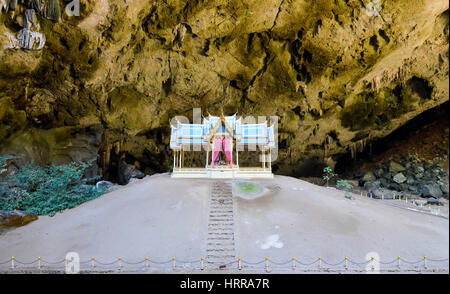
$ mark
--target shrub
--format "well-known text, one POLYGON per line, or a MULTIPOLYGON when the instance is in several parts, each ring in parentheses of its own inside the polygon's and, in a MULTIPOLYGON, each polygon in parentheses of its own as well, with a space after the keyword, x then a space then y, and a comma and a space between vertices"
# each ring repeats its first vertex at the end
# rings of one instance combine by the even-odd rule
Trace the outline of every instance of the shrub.
POLYGON ((328 182, 333 178, 338 176, 338 174, 334 173, 332 168, 328 166, 323 169, 323 179, 326 180, 326 185, 328 188, 328 182))
MULTIPOLYGON (((41 167, 33 163, 19 167, 17 171, 13 174, 6 176, 6 181, 0 184, 3 187, 3 191, 0 190, 0 210, 12 210, 16 209, 41 215, 50 215, 62 210, 74 207, 84 202, 95 198, 101 195, 94 185, 88 185, 89 182, 100 179, 99 177, 89 178, 84 177, 85 170, 92 166, 94 161, 86 163, 73 163, 66 165, 52 165, 45 167, 41 167)), ((6 158, 0 158, 0 164, 4 165, 6 158)))
POLYGON ((348 182, 349 181, 343 180, 338 180, 336 184, 336 188, 340 189, 344 189, 345 191, 344 197, 351 199, 352 197, 350 193, 349 192, 353 189, 353 185, 348 182))

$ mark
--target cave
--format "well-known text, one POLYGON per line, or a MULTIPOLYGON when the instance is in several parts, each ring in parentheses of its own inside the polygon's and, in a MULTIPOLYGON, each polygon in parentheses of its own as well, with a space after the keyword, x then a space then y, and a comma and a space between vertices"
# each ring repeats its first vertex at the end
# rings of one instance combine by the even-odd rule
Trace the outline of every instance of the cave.
MULTIPOLYGON (((385 137, 374 140, 368 143, 364 149, 356 154, 356 158, 353 158, 350 152, 337 156, 335 168, 336 172, 350 178, 361 175, 363 172, 360 168, 367 163, 374 163, 373 157, 383 158, 384 156, 388 157, 392 154, 386 154, 386 152, 394 148, 396 144, 404 145, 405 140, 409 140, 420 145, 423 138, 417 135, 422 129, 430 129, 435 131, 437 137, 448 137, 448 133, 449 123, 448 118, 450 114, 450 109, 449 100, 442 104, 425 111, 407 122, 403 125, 385 137)), ((443 147, 442 151, 448 153, 448 140, 447 145, 443 147)))
POLYGON ((422 99, 431 99, 433 90, 433 88, 426 79, 420 78, 415 76, 410 79, 406 83, 408 87, 422 99))

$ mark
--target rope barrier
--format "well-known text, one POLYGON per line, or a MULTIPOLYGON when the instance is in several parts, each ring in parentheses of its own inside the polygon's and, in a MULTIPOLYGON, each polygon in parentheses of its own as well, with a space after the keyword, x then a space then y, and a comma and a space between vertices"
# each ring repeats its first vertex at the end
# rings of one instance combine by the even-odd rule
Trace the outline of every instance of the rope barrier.
POLYGON ((137 262, 128 262, 124 260, 123 259, 123 263, 133 265, 144 263, 146 260, 144 260, 137 262))
POLYGON ((178 262, 183 263, 189 263, 189 264, 201 262, 201 260, 188 261, 184 261, 177 259, 178 262))
POLYGON ((401 261, 402 261, 408 264, 416 264, 424 261, 422 260, 424 259, 422 259, 418 261, 413 262, 409 261, 406 260, 402 258, 401 261))
POLYGON ((381 261, 374 260, 381 264, 386 264, 384 265, 395 263, 398 261, 398 258, 394 259, 393 261, 387 262, 383 262, 380 260, 381 261))
POLYGON ((65 262, 65 260, 60 261, 56 262, 52 262, 46 261, 42 259, 41 261, 44 263, 51 264, 49 265, 55 264, 59 264, 65 262))
POLYGON ((263 260, 259 262, 248 262, 243 260, 241 261, 245 264, 252 265, 257 265, 265 262, 267 260, 263 260))
MULTIPOLYGON (((414 270, 429 269, 429 262, 435 263, 444 262, 448 262, 450 258, 435 259, 431 259, 426 256, 419 260, 415 261, 406 260, 398 256, 395 260, 384 262, 381 260, 377 260, 373 257, 369 260, 357 262, 347 257, 337 263, 329 263, 320 256, 312 262, 307 263, 299 261, 294 257, 284 262, 279 262, 266 258, 257 262, 252 262, 244 260, 240 257, 236 260, 224 264, 210 261, 202 258, 190 261, 177 260, 174 256, 171 260, 163 261, 155 261, 147 257, 143 260, 139 261, 126 261, 120 257, 113 261, 105 263, 97 260, 93 257, 90 260, 78 262, 81 265, 91 264, 91 266, 85 267, 84 270, 101 268, 103 270, 107 271, 123 269, 125 263, 127 269, 134 268, 127 266, 139 265, 145 263, 145 269, 154 268, 159 268, 168 269, 168 267, 159 267, 153 265, 166 265, 172 262, 172 268, 174 271, 177 267, 176 261, 182 264, 189 264, 193 269, 202 270, 206 269, 205 264, 212 265, 216 265, 220 267, 237 264, 237 269, 242 270, 244 263, 246 269, 264 269, 268 272, 272 269, 285 269, 296 270, 296 264, 304 266, 303 270, 312 270, 305 267, 311 266, 319 262, 319 271, 323 269, 322 263, 331 268, 344 264, 346 270, 350 270, 349 264, 358 266, 359 270, 363 266, 375 262, 384 265, 397 264, 397 271, 412 269, 405 266, 401 267, 401 261, 409 265, 414 265, 422 263, 420 269, 416 266, 414 270), (198 263, 200 267, 193 266, 198 263), (257 267, 264 263, 263 267, 257 267)), ((1 265, 11 264, 7 269, 14 270, 34 270, 39 269, 50 270, 48 269, 60 270, 64 269, 67 264, 67 259, 52 262, 45 260, 40 257, 30 262, 21 261, 12 256, 9 260, 0 262, 0 270, 2 269, 1 265), (38 263, 37 268, 36 266, 30 267, 36 263, 38 263), (63 265, 62 268, 57 265, 63 265)), ((435 268, 430 270, 448 270, 448 268, 435 268)), ((183 265, 182 269, 187 267, 183 265)), ((393 271, 391 266, 389 270, 393 271)), ((331 270, 327 267, 326 270, 331 270)))
POLYGON ((345 262, 346 259, 344 259, 338 263, 332 264, 329 263, 324 260, 322 260, 324 264, 331 266, 337 266, 345 262))
POLYGON ((111 265, 116 263, 116 261, 113 261, 109 263, 104 263, 100 262, 97 260, 96 259, 96 263, 100 265, 105 266, 111 265))
POLYGON ((285 262, 279 263, 275 262, 272 260, 268 259, 268 260, 271 264, 280 265, 284 265, 290 263, 292 263, 292 260, 291 259, 285 262))
MULTIPOLYGON (((30 262, 23 262, 19 261, 16 259, 14 259, 15 263, 23 265, 30 265, 35 263, 39 261, 37 260, 30 262)), ((12 260, 11 258, 10 262, 12 260)))
POLYGON ((319 261, 320 260, 319 258, 314 261, 310 263, 303 263, 297 260, 295 260, 295 262, 301 265, 308 266, 312 265, 319 261))

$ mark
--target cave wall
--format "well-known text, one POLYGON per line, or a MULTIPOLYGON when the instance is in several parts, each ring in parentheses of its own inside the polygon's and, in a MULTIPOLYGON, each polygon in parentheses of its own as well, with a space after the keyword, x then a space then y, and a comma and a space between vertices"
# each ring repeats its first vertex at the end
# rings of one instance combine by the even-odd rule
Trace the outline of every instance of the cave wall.
MULTIPOLYGON (((134 164, 147 173, 167 171, 172 158, 169 148, 169 119, 177 114, 192 117, 192 108, 201 107, 204 115, 221 113, 222 108, 227 114, 278 116, 279 150, 274 169, 278 174, 302 174, 321 164, 334 165, 335 157, 350 150, 358 151, 369 141, 384 137, 422 112, 448 101, 449 95, 449 55, 448 1, 407 0, 380 1, 380 15, 374 15, 365 9, 369 1, 355 0, 244 0, 169 0, 163 1, 133 0, 81 0, 81 15, 69 17, 62 10, 59 22, 39 17, 41 28, 47 40, 45 47, 40 51, 6 49, 7 39, 4 33, 17 31, 21 11, 0 12, 0 154, 22 154, 41 163, 65 160, 78 160, 99 153, 98 163, 106 176, 120 159, 134 164), (86 144, 86 151, 71 146, 87 143, 92 137, 96 144, 86 144), (43 145, 47 146, 44 156, 41 149, 43 145)), ((187 156, 187 163, 201 164, 204 156, 187 156)))

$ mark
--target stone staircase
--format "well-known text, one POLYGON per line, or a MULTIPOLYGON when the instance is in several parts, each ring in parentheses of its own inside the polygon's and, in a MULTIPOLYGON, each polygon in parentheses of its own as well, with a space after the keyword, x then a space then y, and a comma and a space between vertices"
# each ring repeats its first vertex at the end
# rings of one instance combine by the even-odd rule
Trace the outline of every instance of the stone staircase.
POLYGON ((224 181, 216 181, 211 184, 210 198, 209 213, 208 230, 206 252, 206 260, 209 268, 220 269, 229 268, 233 266, 230 262, 236 261, 235 251, 234 228, 232 186, 224 181))

